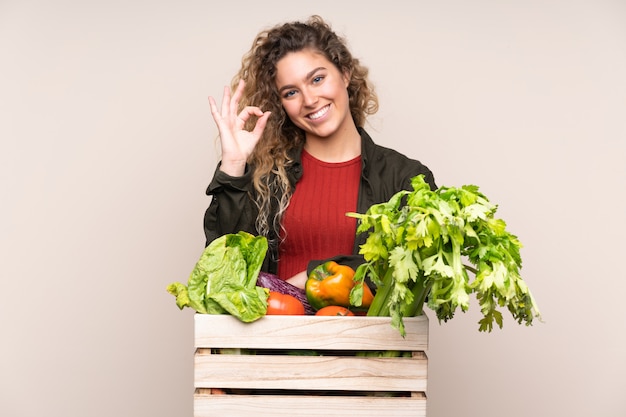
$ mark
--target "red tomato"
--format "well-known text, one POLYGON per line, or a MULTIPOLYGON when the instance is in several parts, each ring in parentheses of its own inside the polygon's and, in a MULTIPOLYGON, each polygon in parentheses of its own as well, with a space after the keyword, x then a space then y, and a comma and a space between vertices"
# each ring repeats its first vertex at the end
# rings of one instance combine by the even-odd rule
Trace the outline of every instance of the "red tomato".
POLYGON ((322 316, 354 316, 355 314, 347 308, 342 306, 337 306, 331 305, 322 308, 317 311, 315 315, 322 316))
POLYGON ((300 300, 293 296, 287 294, 283 294, 278 292, 270 291, 267 302, 268 306, 266 314, 269 315, 304 315, 305 311, 304 306, 300 300))

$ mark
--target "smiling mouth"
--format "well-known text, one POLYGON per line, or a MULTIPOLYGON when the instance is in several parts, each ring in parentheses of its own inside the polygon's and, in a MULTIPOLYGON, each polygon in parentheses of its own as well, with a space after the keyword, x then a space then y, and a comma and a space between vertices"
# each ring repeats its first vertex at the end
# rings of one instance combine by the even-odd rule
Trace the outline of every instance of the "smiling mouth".
POLYGON ((329 110, 330 105, 326 105, 325 107, 314 113, 308 115, 307 117, 312 120, 316 120, 320 118, 326 114, 329 110))

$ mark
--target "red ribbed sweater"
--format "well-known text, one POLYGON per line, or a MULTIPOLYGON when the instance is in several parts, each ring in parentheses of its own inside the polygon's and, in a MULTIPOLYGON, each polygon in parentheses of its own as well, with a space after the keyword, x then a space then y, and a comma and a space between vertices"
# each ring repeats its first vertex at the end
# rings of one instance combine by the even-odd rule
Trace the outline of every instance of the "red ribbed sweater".
POLYGON ((278 275, 285 280, 306 269, 309 261, 316 259, 325 259, 333 256, 352 253, 356 230, 356 219, 348 217, 344 213, 356 211, 361 169, 361 157, 359 156, 349 161, 338 163, 328 163, 315 158, 303 150, 301 161, 302 161, 303 174, 297 185, 283 219, 284 230, 283 235, 284 239, 280 246, 280 256, 278 266, 278 275))

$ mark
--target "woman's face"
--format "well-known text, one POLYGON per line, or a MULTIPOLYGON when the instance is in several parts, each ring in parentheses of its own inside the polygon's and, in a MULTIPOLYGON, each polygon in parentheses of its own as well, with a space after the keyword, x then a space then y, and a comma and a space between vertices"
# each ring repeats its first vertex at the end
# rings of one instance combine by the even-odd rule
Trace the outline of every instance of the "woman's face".
POLYGON ((349 81, 348 77, 339 71, 336 66, 323 55, 310 49, 307 49, 289 53, 276 63, 276 84, 283 107, 294 124, 306 132, 307 140, 314 139, 332 138, 348 129, 354 129, 354 123, 350 113, 349 100, 347 89, 349 81))

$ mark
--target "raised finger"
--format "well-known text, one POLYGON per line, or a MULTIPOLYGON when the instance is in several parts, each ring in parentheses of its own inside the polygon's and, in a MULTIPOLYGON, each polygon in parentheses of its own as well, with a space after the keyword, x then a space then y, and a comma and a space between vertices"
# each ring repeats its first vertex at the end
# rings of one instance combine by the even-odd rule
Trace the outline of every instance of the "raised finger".
POLYGON ((214 115, 215 115, 218 113, 217 109, 217 105, 215 100, 213 97, 209 96, 208 98, 210 106, 211 113, 214 115))
POLYGON ((243 97, 244 86, 245 88, 245 82, 241 79, 238 84, 233 94, 231 102, 231 113, 236 114, 238 110, 239 100, 240 102, 242 95, 243 97))
POLYGON ((229 86, 225 86, 223 96, 221 108, 221 112, 222 116, 228 115, 229 109, 230 111, 231 98, 231 94, 229 86))
POLYGON ((265 128, 266 125, 269 118, 271 114, 271 112, 267 111, 260 116, 253 130, 253 134, 258 137, 260 137, 265 128))
POLYGON ((255 116, 259 117, 263 116, 263 113, 260 108, 259 108, 255 106, 247 106, 238 114, 238 119, 240 119, 242 123, 242 125, 246 123, 250 118, 251 116, 255 116))

